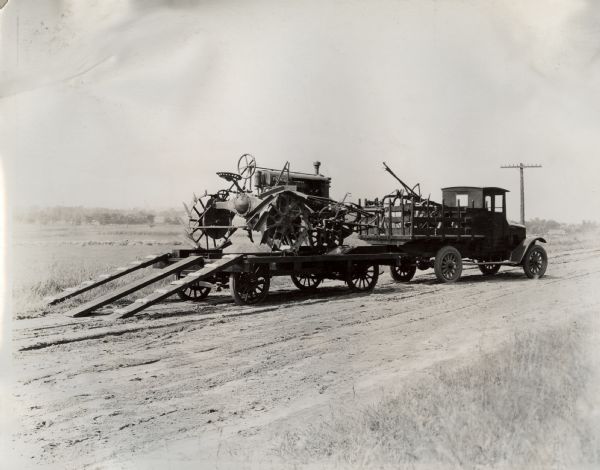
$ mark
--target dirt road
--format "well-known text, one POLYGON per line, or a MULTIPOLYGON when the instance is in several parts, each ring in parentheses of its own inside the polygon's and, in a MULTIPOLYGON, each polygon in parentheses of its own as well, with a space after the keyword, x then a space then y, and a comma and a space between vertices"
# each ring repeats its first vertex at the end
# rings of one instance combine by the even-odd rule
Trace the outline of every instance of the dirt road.
POLYGON ((236 307, 226 293, 217 294, 200 304, 172 300, 128 320, 115 321, 100 317, 73 319, 54 313, 41 318, 15 321, 14 337, 17 380, 15 404, 20 420, 20 429, 13 439, 28 463, 65 468, 168 468, 231 467, 278 464, 277 437, 291 426, 305 425, 328 413, 331 405, 365 403, 406 383, 441 361, 467 361, 499 346, 520 330, 548 327, 598 312, 599 296, 594 293, 600 279, 600 248, 552 252, 546 278, 528 281, 520 269, 504 269, 494 277, 483 277, 478 270, 466 270, 461 281, 453 285, 438 285, 430 272, 418 275, 410 284, 397 284, 385 273, 373 295, 350 294, 341 284, 327 284, 315 295, 304 294, 287 285, 271 294, 266 304, 254 307, 236 307))

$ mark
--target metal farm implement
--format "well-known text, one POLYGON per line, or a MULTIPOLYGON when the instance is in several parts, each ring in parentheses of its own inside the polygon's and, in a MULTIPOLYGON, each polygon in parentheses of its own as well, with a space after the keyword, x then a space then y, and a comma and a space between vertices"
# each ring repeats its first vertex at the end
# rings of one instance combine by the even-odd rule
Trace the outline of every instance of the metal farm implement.
POLYGON ((459 279, 464 263, 476 264, 484 275, 494 275, 503 265, 521 266, 529 278, 544 276, 548 257, 539 242, 546 243, 543 238, 526 238, 525 226, 508 223, 506 217, 506 190, 494 187, 454 187, 442 189, 442 203, 421 197, 419 184, 410 188, 384 163, 385 169, 401 184, 399 188, 377 200, 364 200, 364 205, 329 198, 330 178, 321 175, 316 161, 314 174, 291 172, 289 162, 280 170, 258 167, 254 158, 246 153, 238 161, 238 173, 217 172, 230 186, 195 198, 191 208, 187 206, 186 236, 194 248, 175 250, 137 262, 63 292, 50 301, 56 304, 151 265, 160 269, 142 278, 78 306, 66 313, 75 317, 89 315, 98 309, 172 276, 174 280, 125 307, 114 310, 114 317, 126 318, 175 294, 185 300, 202 300, 213 290, 228 287, 235 302, 240 305, 255 304, 267 298, 272 276, 290 276, 295 287, 311 293, 326 279, 343 280, 353 292, 370 292, 377 283, 381 266, 389 266, 393 278, 400 282, 410 281, 417 270, 433 268, 440 282, 453 282, 459 279), (232 246, 231 236, 238 230, 245 230, 250 241, 259 236, 262 251, 228 254, 225 250, 232 246), (369 246, 348 246, 343 243, 353 233, 369 246))

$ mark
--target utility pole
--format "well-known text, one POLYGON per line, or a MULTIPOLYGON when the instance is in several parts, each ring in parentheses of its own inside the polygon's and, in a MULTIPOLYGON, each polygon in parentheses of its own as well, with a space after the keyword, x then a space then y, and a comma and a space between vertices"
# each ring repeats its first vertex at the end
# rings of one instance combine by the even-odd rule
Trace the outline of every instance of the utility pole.
POLYGON ((525 223, 525 218, 524 195, 524 174, 523 170, 526 168, 541 168, 543 165, 535 164, 528 164, 518 163, 520 164, 504 165, 500 168, 518 168, 520 171, 520 222, 523 226, 525 223))

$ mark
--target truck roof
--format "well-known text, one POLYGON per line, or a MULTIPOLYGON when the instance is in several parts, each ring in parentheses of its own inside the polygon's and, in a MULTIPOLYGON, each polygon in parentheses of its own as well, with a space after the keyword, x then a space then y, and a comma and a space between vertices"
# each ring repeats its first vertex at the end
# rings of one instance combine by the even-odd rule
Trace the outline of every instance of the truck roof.
POLYGON ((497 193, 499 194, 509 192, 509 190, 503 188, 497 187, 484 187, 462 186, 456 186, 452 187, 448 187, 442 188, 442 191, 457 192, 463 191, 466 192, 478 190, 484 191, 490 193, 497 193))

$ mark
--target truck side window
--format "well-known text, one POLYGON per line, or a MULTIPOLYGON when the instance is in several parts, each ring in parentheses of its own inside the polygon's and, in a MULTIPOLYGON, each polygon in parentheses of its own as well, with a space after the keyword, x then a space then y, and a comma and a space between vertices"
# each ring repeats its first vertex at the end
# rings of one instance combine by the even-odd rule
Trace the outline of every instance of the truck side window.
POLYGON ((461 207, 466 207, 469 205, 468 194, 457 194, 456 197, 456 204, 458 207, 459 203, 461 207))
POLYGON ((495 199, 494 210, 496 212, 503 212, 503 195, 495 195, 495 199))
POLYGON ((493 210, 492 203, 492 199, 490 195, 486 195, 485 198, 485 209, 489 211, 491 211, 493 210))

